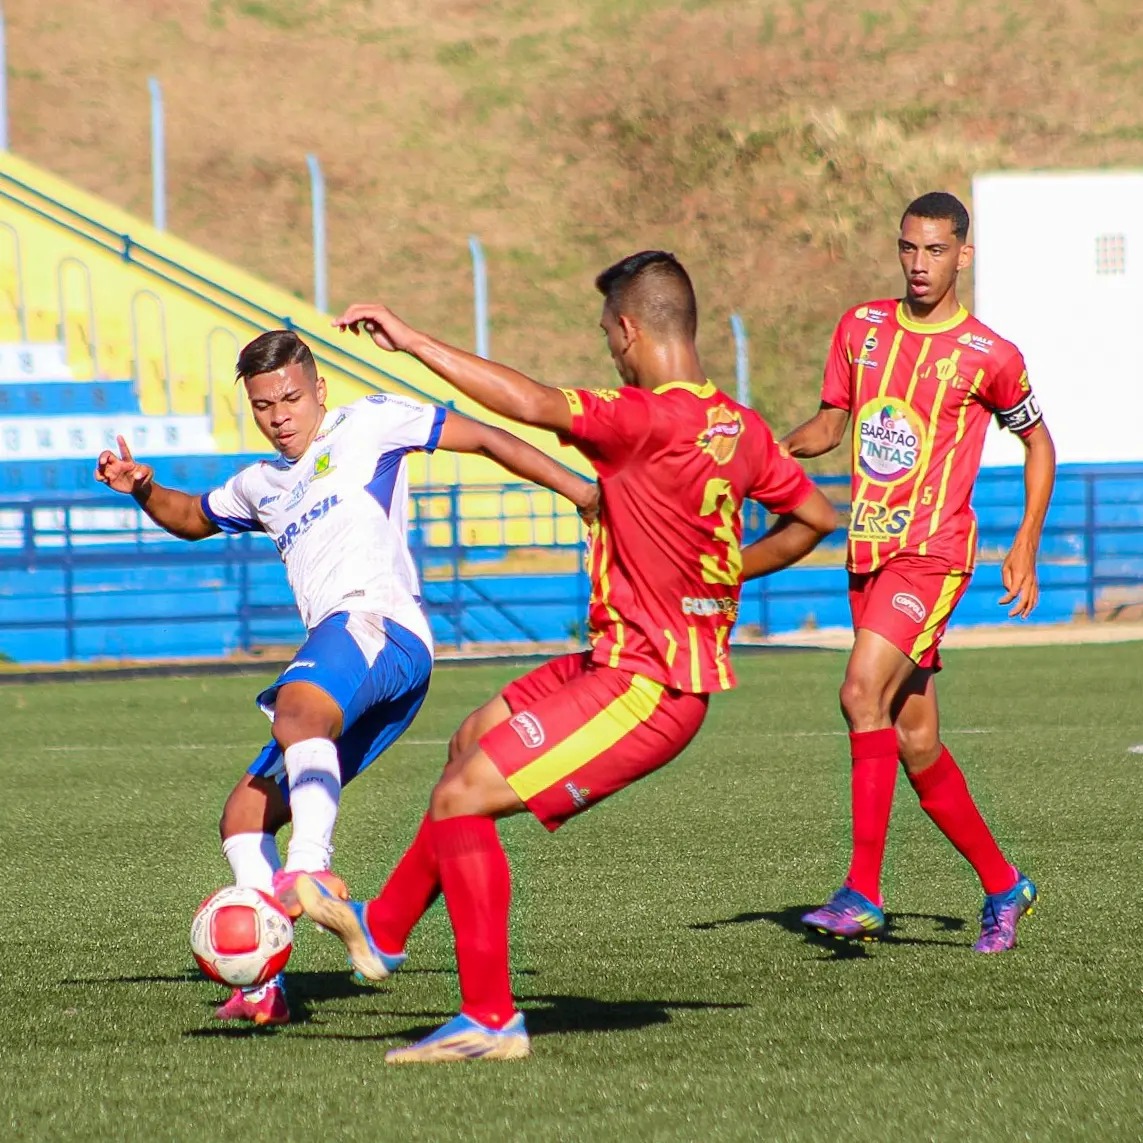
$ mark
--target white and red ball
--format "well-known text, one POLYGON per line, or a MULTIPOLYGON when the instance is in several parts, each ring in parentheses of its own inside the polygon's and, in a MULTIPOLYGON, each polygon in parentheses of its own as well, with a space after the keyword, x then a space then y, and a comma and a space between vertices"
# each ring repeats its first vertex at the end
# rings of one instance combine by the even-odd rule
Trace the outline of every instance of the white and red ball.
POLYGON ((292 921, 281 905, 269 895, 253 887, 228 886, 215 892, 200 905, 192 922, 190 940, 192 952, 202 971, 212 980, 237 987, 257 986, 266 982, 282 971, 292 951, 293 929, 292 921))

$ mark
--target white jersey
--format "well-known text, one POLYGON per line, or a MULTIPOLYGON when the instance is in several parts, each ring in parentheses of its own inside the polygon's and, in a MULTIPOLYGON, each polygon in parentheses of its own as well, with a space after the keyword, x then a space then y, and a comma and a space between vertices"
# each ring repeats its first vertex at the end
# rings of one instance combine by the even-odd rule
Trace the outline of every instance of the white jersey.
POLYGON ((445 409, 378 393, 327 413, 317 436, 300 458, 292 462, 280 456, 247 466, 219 488, 202 496, 205 515, 226 533, 263 531, 276 543, 303 622, 309 631, 335 612, 373 612, 393 620, 420 637, 432 649, 430 628, 419 603, 419 583, 407 543, 408 487, 406 453, 435 450, 445 418, 445 409))

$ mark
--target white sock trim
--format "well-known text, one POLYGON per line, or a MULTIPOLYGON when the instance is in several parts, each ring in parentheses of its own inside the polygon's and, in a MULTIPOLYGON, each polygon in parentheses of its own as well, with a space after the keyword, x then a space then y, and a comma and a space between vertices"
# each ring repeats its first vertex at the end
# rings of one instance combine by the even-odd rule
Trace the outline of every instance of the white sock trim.
POLYGON ((292 829, 285 866, 286 871, 318 872, 329 868, 332 851, 332 837, 338 813, 341 790, 340 767, 335 743, 330 739, 314 738, 296 743, 285 750, 283 757, 289 786, 292 829))
POLYGON ((222 840, 222 851, 231 868, 235 885, 253 887, 268 893, 272 891, 273 874, 281 865, 274 836, 263 832, 246 832, 232 835, 222 840))

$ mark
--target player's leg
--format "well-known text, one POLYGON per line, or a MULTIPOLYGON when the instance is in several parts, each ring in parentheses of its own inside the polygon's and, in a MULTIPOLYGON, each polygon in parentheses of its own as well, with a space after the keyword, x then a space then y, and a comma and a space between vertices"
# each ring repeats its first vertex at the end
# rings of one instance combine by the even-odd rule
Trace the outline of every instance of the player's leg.
POLYGON ((983 952, 1003 951, 1014 946, 1018 921, 1035 902, 1036 888, 1030 880, 1022 876, 1004 855, 970 794, 964 774, 940 737, 938 704, 933 669, 919 670, 901 700, 895 723, 902 761, 923 810, 973 867, 981 881, 985 896, 981 936, 975 948, 983 952))
POLYGON ((495 825, 498 818, 529 809, 550 829, 666 763, 685 747, 700 727, 706 708, 706 696, 680 695, 637 675, 601 670, 589 672, 485 734, 479 744, 448 765, 430 800, 430 836, 437 854, 444 896, 454 932, 462 1001, 461 1014, 421 1042, 387 1054, 388 1063, 431 1062, 464 1058, 505 1059, 525 1055, 530 1051, 522 1015, 516 1011, 509 976, 508 917, 511 892, 510 870, 495 825))
POLYGON ((850 865, 843 885, 824 906, 805 914, 801 920, 810 928, 833 936, 866 939, 881 935, 885 926, 880 887, 882 867, 898 767, 897 738, 893 723, 893 710, 896 697, 917 668, 909 652, 916 640, 914 610, 900 598, 907 585, 891 564, 870 575, 850 576, 850 601, 856 637, 840 692, 841 709, 850 730, 852 845, 850 865))
MULTIPOLYGON (((430 836, 429 819, 426 812, 410 845, 377 896, 365 905, 365 933, 350 935, 357 950, 371 946, 379 954, 368 961, 351 954, 358 971, 370 978, 379 979, 368 969, 403 956, 406 943, 414 927, 435 901, 440 893, 439 869, 430 836)), ((503 691, 468 715, 449 742, 448 763, 456 762, 493 728, 509 719, 513 713, 552 694, 583 673, 590 657, 583 653, 574 653, 551 660, 511 683, 503 691)))

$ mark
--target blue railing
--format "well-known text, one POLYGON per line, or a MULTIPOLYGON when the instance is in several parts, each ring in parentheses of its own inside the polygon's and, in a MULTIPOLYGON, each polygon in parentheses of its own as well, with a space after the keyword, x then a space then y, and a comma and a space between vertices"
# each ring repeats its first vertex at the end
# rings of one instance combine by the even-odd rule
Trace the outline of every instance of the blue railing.
MULTIPOLYGON (((302 632, 275 548, 260 536, 219 537, 194 545, 171 540, 122 498, 98 493, 87 497, 0 499, 0 654, 18 661, 210 656, 295 644, 302 632)), ((589 585, 582 569, 582 545, 550 495, 528 486, 432 487, 413 492, 410 538, 434 635, 441 646, 575 644, 582 639, 589 585), (474 520, 471 499, 462 513, 462 497, 476 497, 486 516, 474 520)), ((1041 622, 1143 613, 1143 465, 1062 470, 1041 549, 1041 622)), ((848 625, 843 533, 837 533, 811 563, 746 586, 739 629, 745 635, 848 625)), ((977 489, 981 562, 956 618, 962 625, 999 622, 1000 562, 1022 513, 1022 475, 1007 470, 983 474, 977 489)), ((747 538, 757 535, 766 521, 753 505, 746 520, 747 538)), ((845 497, 845 480, 822 480, 832 497, 845 497)))

